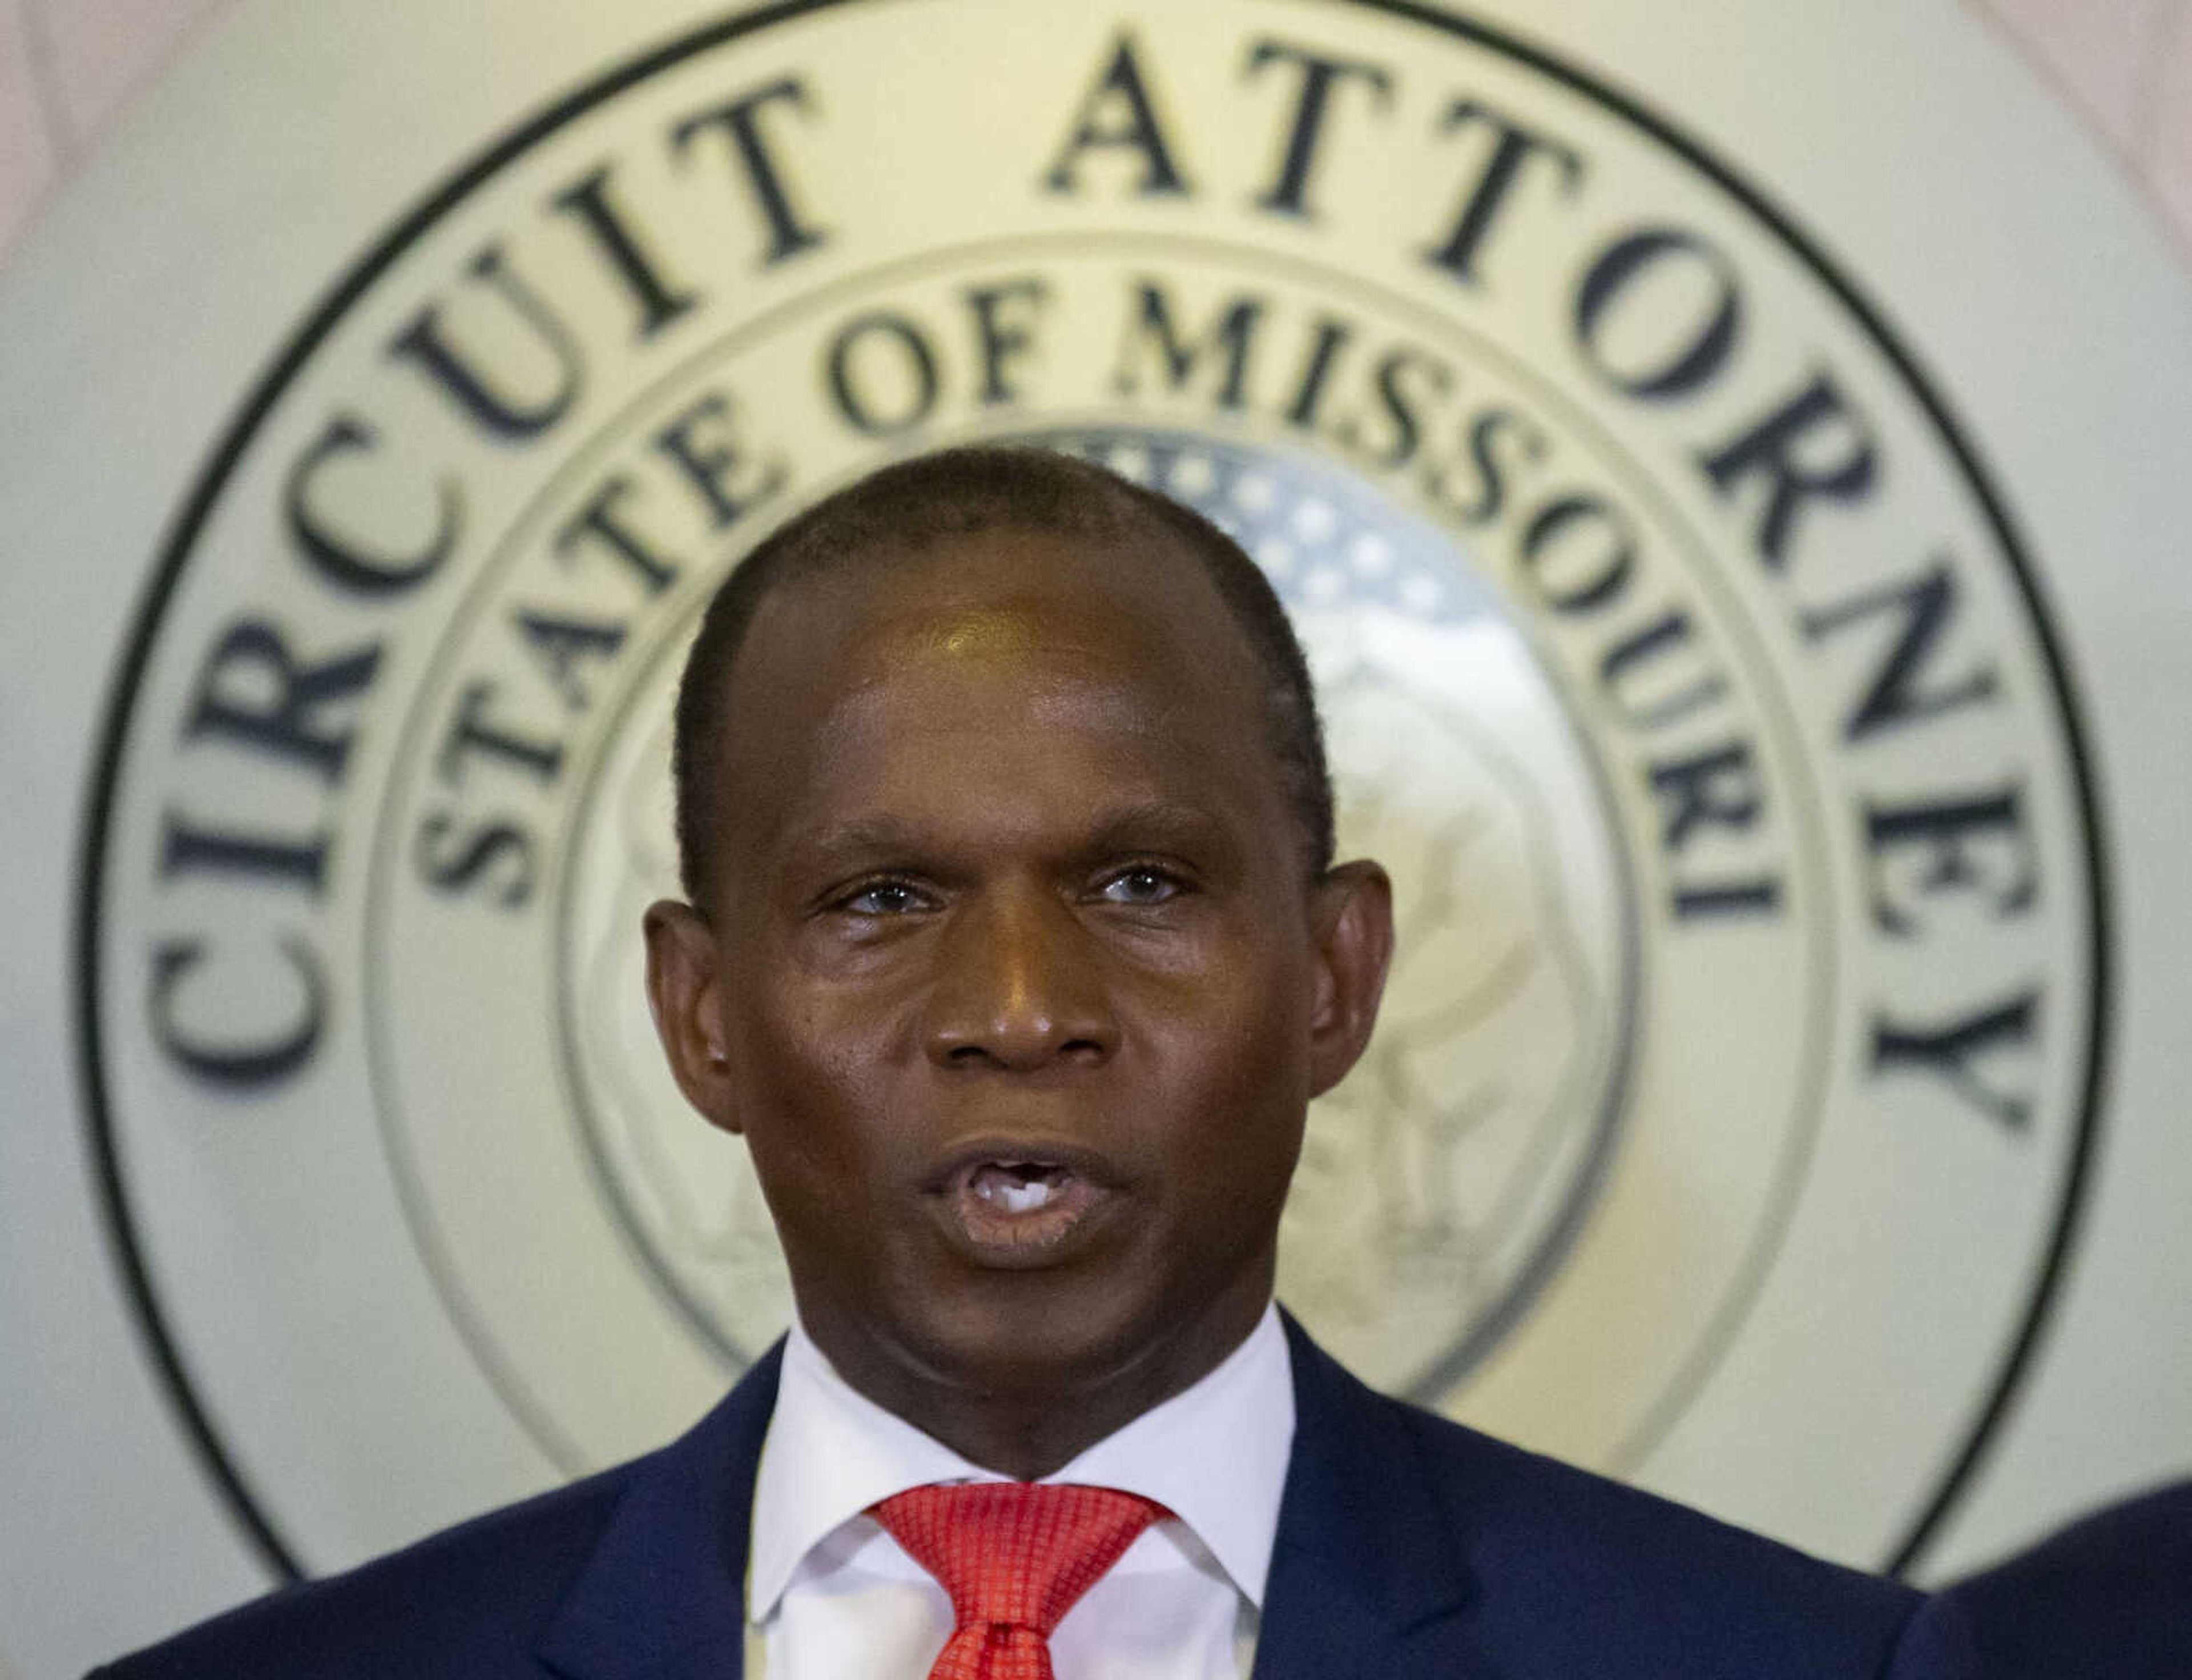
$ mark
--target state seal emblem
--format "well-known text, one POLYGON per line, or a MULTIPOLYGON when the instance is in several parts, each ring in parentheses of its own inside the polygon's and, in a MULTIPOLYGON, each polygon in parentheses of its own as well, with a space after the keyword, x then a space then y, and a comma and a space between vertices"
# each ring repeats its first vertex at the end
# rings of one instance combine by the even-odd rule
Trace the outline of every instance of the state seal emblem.
POLYGON ((1384 1020, 1363 1066, 1316 1110, 1285 1236, 1282 1294, 1366 1377, 1472 1422, 1860 1563, 1907 1562, 1951 1502, 2016 1380, 2066 1242, 2104 1047, 2106 884, 2070 678, 2002 493, 1906 346, 1794 215, 1660 113, 1542 49, 1462 16, 1390 0, 1162 8, 819 0, 745 12, 617 64, 452 171, 362 253, 245 395, 176 522, 117 685, 85 849, 81 1018, 106 1191, 148 1335, 229 1498, 278 1568, 314 1570, 648 1447, 694 1416, 785 1324, 789 1302, 765 1209, 736 1146, 688 1117, 658 1062, 638 982, 637 907, 671 884, 665 729, 677 658, 711 589, 776 523, 890 457, 976 438, 1075 451, 1196 506, 1238 534, 1297 614, 1327 704, 1346 849, 1385 859, 1399 883, 1404 942, 1384 1020))

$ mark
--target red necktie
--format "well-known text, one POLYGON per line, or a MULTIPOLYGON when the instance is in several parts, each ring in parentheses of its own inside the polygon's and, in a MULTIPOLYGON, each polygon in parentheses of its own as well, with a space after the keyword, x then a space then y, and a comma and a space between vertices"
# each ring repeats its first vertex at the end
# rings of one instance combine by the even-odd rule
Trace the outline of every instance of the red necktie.
POLYGON ((999 1483, 922 1486, 882 1500, 871 1511, 909 1554, 937 1580, 951 1600, 957 1626, 930 1670, 929 1680, 1054 1680, 1047 1638, 1066 1612, 1150 1523, 1172 1514, 1155 1502, 1112 1489, 1075 1485, 999 1483))

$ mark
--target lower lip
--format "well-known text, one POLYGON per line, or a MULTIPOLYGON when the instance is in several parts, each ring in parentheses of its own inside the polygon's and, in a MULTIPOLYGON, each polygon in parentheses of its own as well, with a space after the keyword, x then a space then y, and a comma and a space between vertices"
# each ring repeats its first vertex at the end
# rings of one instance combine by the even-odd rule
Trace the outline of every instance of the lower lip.
POLYGON ((1039 1266, 1057 1261, 1075 1234, 1087 1227, 1107 1197, 1107 1191, 1078 1177, 1067 1178, 1043 1206, 1019 1213, 977 1194, 967 1179, 945 1191, 940 1200, 944 1222, 960 1246, 980 1264, 1007 1268, 1039 1266))

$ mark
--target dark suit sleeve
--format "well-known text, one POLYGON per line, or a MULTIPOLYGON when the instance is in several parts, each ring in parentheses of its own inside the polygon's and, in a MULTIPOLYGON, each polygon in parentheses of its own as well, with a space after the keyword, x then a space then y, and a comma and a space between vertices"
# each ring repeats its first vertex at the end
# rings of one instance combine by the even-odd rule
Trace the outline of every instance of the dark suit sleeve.
POLYGON ((1961 1600, 1937 1594, 1923 1601, 1908 1620, 1879 1675, 1879 1680, 1983 1680, 1978 1649, 1967 1614, 1961 1600))
POLYGON ((2027 1551, 1933 1595, 1907 1630, 1883 1680, 2192 1680, 2192 1481, 2105 1508, 2027 1551))

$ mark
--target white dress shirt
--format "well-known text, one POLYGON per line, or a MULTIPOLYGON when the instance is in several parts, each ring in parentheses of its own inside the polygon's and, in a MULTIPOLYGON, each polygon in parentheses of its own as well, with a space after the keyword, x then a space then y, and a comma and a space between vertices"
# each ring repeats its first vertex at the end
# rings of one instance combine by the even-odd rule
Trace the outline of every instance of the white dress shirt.
MULTIPOLYGON (((1275 1310, 1268 1307, 1253 1332, 1199 1382, 1088 1449, 1045 1481, 1100 1485, 1149 1497, 1177 1515, 1145 1530, 1061 1620, 1050 1642, 1057 1680, 1245 1680, 1251 1663, 1295 1421, 1289 1353, 1275 1310)), ((796 1323, 785 1351, 779 1391, 756 1471, 746 1590, 748 1680, 922 1680, 955 1626, 948 1596, 865 1509, 890 1494, 933 1483, 1008 1480, 978 1466, 854 1391, 796 1323)))

